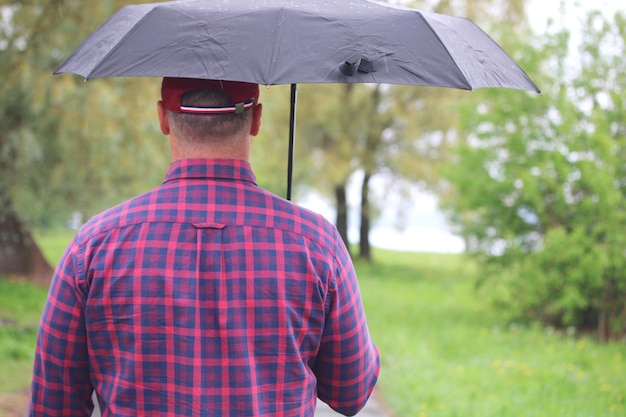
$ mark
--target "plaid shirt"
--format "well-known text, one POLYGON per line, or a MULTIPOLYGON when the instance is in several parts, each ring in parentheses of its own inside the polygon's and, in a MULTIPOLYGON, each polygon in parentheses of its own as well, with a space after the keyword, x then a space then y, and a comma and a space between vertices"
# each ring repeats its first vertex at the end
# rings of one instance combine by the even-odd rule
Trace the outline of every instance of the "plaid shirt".
POLYGON ((365 405, 379 373, 379 354, 369 335, 355 273, 347 252, 335 228, 320 216, 260 189, 247 162, 235 160, 181 160, 172 164, 161 186, 92 218, 77 234, 64 253, 53 278, 38 335, 31 396, 31 416, 88 416, 93 408, 90 398, 94 388, 104 416, 313 416, 317 396, 341 413, 354 414, 365 405))

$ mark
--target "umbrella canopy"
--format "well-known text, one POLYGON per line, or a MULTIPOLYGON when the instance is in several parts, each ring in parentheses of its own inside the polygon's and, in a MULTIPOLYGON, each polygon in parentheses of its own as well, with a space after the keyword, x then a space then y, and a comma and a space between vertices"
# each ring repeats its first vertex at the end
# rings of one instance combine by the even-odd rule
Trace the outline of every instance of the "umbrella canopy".
POLYGON ((538 88, 527 75, 499 45, 469 19, 424 12, 413 9, 364 0, 180 0, 123 7, 99 27, 55 70, 55 74, 67 72, 78 74, 86 79, 116 76, 140 76, 200 78, 250 82, 265 85, 291 84, 291 104, 287 190, 287 199, 291 197, 295 127, 296 85, 300 83, 377 83, 448 87, 469 90, 488 87, 499 87, 540 92, 538 88))
POLYGON ((252 82, 266 85, 308 83, 382 83, 450 87, 471 90, 484 87, 500 87, 539 91, 522 69, 486 34, 470 20, 379 3, 368 0, 314 0, 308 1, 280 0, 189 0, 125 6, 118 11, 79 46, 54 73, 71 72, 89 78, 117 76, 161 76, 217 79, 252 82))

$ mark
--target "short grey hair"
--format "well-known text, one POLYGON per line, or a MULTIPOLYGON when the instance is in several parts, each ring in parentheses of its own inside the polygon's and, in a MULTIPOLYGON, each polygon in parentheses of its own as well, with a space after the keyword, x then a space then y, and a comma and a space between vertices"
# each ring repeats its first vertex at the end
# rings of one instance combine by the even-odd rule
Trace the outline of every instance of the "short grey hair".
MULTIPOLYGON (((209 115, 205 114, 201 114, 179 113, 169 112, 171 128, 178 138, 184 141, 193 142, 200 142, 210 140, 218 140, 223 137, 230 137, 244 133, 245 129, 249 129, 253 111, 247 110, 242 113, 229 113, 209 115)), ((181 101, 183 106, 206 107, 218 107, 231 106, 230 98, 224 93, 220 91, 209 89, 202 89, 185 93, 182 97, 181 101)))

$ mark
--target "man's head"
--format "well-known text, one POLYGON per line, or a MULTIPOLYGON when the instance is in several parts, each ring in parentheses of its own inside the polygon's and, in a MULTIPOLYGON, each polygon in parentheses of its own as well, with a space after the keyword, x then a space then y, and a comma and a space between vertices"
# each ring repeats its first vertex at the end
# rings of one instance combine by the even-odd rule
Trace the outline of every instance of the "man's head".
POLYGON ((259 92, 258 84, 228 81, 165 77, 163 81, 161 91, 162 99, 158 104, 161 129, 163 133, 184 144, 193 144, 196 150, 199 145, 234 148, 240 146, 252 136, 257 135, 260 126, 261 106, 258 102, 259 92))

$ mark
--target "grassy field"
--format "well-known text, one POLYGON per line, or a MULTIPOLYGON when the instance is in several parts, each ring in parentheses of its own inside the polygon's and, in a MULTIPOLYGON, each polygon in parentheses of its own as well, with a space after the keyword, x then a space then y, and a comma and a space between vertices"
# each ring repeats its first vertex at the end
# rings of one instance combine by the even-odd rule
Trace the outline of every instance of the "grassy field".
POLYGON ((47 289, 27 283, 10 281, 0 278, 0 394, 18 391, 29 385, 33 358, 33 353, 41 310, 47 294, 47 289))
MULTIPOLYGON (((482 302, 473 287, 480 271, 462 255, 422 254, 374 251, 375 264, 356 263, 371 331, 381 351, 382 371, 377 393, 397 417, 593 417, 626 416, 626 345, 617 343, 599 345, 590 337, 578 336, 543 328, 506 325, 490 307, 482 302)), ((28 386, 37 321, 45 299, 46 289, 27 284, 0 280, 0 370, 0 394, 15 391, 28 386)), ((38 239, 46 255, 55 263, 72 234, 38 234, 38 239)))
MULTIPOLYGON (((30 383, 34 348, 39 320, 47 293, 47 288, 29 283, 0 279, 0 395, 16 392, 28 387, 30 383)), ((57 262, 70 239, 74 233, 69 231, 36 233, 36 238, 44 254, 53 265, 57 262)))
POLYGON ((496 312, 482 302, 474 289, 478 271, 463 255, 411 254, 376 252, 376 265, 357 265, 371 331, 381 351, 382 365, 379 393, 397 416, 436 417, 474 416, 479 417, 601 417, 626 415, 626 345, 618 343, 598 345, 592 337, 579 337, 544 328, 507 325, 500 320, 496 312))

